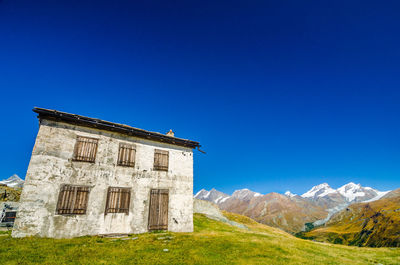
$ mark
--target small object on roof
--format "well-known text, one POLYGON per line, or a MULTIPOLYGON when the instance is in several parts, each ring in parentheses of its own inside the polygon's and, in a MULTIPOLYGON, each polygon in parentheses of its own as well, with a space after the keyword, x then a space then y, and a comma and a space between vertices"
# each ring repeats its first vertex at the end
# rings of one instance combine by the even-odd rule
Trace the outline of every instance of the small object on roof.
POLYGON ((166 133, 167 136, 174 137, 174 131, 173 133, 172 129, 170 129, 169 132, 166 133))

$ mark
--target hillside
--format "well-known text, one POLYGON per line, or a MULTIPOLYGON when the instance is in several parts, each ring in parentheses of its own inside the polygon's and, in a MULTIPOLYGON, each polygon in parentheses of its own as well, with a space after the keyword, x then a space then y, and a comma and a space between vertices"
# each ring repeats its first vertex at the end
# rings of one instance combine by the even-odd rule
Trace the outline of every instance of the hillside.
POLYGON ((271 226, 280 228, 287 232, 294 233, 303 229, 305 223, 312 222, 326 217, 326 213, 325 209, 314 204, 298 196, 290 197, 276 193, 270 193, 266 195, 253 197, 248 203, 246 203, 240 200, 227 200, 218 207, 224 210, 240 214, 247 216, 261 223, 271 226))
POLYGON ((325 226, 317 228, 305 233, 301 234, 302 237, 327 242, 340 243, 349 245, 377 247, 386 246, 400 246, 400 197, 397 190, 388 194, 383 198, 379 200, 371 202, 354 204, 349 206, 345 209, 336 214, 327 222, 325 226))
POLYGON ((200 214, 194 214, 195 233, 147 233, 120 239, 93 237, 86 237, 67 239, 23 238, 19 239, 11 238, 8 233, 0 236, 0 264, 29 264, 33 263, 48 264, 286 264, 364 264, 400 264, 400 249, 381 248, 377 249, 352 247, 313 242, 293 237, 281 230, 260 224, 247 217, 229 213, 224 213, 228 218, 239 223, 246 225, 248 229, 243 229, 210 219, 200 214))
POLYGON ((9 187, 7 186, 0 186, 0 201, 19 201, 21 193, 21 189, 9 187))
POLYGON ((394 190, 388 193, 384 196, 383 197, 383 198, 387 198, 400 197, 400 188, 395 190, 394 190))

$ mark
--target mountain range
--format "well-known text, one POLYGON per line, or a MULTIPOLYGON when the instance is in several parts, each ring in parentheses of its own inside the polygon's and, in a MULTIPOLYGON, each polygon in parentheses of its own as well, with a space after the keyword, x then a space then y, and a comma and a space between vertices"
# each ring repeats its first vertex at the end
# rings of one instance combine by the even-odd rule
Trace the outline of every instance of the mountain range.
POLYGON ((400 247, 400 188, 383 196, 381 199, 377 200, 351 204, 340 212, 336 213, 328 220, 324 226, 317 227, 310 231, 298 233, 299 237, 320 241, 350 245, 374 247, 400 247))
POLYGON ((223 210, 240 214, 250 217, 261 223, 280 228, 288 232, 293 233, 306 230, 308 226, 314 226, 323 224, 329 220, 331 216, 353 203, 378 200, 390 191, 379 191, 375 189, 350 182, 337 189, 333 189, 326 183, 315 186, 305 193, 300 196, 288 191, 283 194, 273 192, 265 195, 246 189, 237 190, 231 195, 219 191, 213 188, 209 191, 202 189, 195 196, 195 198, 209 201, 215 203, 223 210))

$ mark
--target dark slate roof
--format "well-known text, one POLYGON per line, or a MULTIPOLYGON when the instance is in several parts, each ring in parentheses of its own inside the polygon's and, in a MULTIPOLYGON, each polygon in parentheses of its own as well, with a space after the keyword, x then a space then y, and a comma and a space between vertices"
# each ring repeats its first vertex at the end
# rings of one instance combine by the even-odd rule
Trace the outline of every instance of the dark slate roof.
POLYGON ((43 119, 59 121, 77 125, 105 130, 109 131, 122 133, 128 135, 160 142, 165 143, 181 146, 193 148, 200 147, 199 142, 189 140, 165 135, 157 132, 146 131, 146 130, 135 128, 127 125, 115 123, 110 122, 94 118, 87 117, 79 115, 67 113, 55 110, 40 108, 36 107, 32 110, 40 115, 38 115, 38 119, 43 119))

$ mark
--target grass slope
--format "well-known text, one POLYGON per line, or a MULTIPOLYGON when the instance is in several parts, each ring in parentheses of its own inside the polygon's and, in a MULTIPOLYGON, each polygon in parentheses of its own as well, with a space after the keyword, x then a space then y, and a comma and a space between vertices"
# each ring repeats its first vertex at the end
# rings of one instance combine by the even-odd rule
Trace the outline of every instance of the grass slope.
POLYGON ((25 238, 19 239, 11 238, 8 233, 0 237, 0 264, 28 264, 32 263, 51 264, 286 264, 379 264, 400 264, 400 249, 379 248, 381 249, 349 247, 324 243, 318 243, 296 238, 278 229, 260 224, 247 217, 229 213, 224 213, 228 218, 234 221, 245 224, 249 229, 242 229, 217 221, 211 220, 200 214, 194 214, 195 233, 147 233, 139 235, 132 235, 129 240, 113 239, 94 237, 85 237, 70 239, 25 238))
POLYGON ((351 205, 334 216, 326 225, 301 234, 301 237, 320 241, 359 246, 380 247, 400 247, 400 196, 394 196, 367 203, 360 203, 351 205))
POLYGON ((19 201, 21 193, 21 189, 14 188, 6 186, 0 186, 0 201, 19 201))

